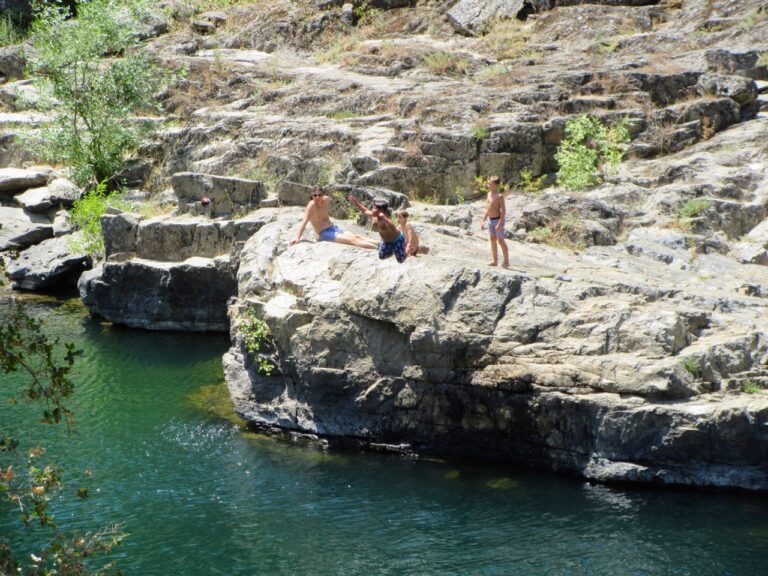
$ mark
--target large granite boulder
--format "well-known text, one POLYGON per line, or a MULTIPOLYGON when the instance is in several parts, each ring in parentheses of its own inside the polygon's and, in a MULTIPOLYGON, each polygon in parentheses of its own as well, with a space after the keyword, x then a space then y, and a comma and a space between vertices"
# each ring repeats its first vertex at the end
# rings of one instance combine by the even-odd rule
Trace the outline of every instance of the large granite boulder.
POLYGON ((0 47, 0 76, 4 76, 7 78, 18 78, 22 77, 26 64, 25 51, 29 49, 29 46, 16 45, 14 46, 6 46, 0 47))
POLYGON ((214 259, 193 257, 181 262, 161 262, 139 259, 132 259, 125 262, 106 262, 81 276, 78 285, 83 302, 93 314, 112 322, 138 328, 154 330, 211 331, 226 331, 229 326, 227 315, 227 300, 237 293, 234 271, 228 257, 223 256, 214 259))
POLYGON ((51 172, 49 169, 30 169, 2 168, 0 171, 0 194, 14 194, 29 188, 41 186, 47 182, 51 172))
POLYGON ((61 236, 46 240, 21 252, 17 258, 10 260, 7 266, 7 273, 13 282, 13 287, 22 290, 67 289, 74 288, 80 275, 83 271, 91 268, 91 257, 85 254, 72 254, 69 247, 70 236, 61 236))
MULTIPOLYGON (((609 248, 592 248, 581 258, 549 248, 512 243, 512 270, 497 270, 478 265, 487 250, 484 240, 464 234, 444 235, 439 227, 421 224, 424 238, 441 256, 410 258, 403 264, 378 260, 374 252, 328 243, 287 245, 294 231, 285 221, 266 225, 244 245, 238 275, 238 300, 231 308, 233 346, 223 364, 237 413, 260 427, 322 436, 332 443, 397 447, 416 452, 460 454, 531 463, 596 479, 768 489, 768 397, 735 391, 748 374, 763 374, 768 351, 764 300, 736 295, 747 273, 755 284, 768 280, 763 268, 730 271, 717 288, 706 287, 681 269, 609 248), (246 351, 239 327, 253 312, 270 326, 273 340, 262 351, 277 367, 270 375, 260 374, 256 355, 246 351)), ((700 264, 723 265, 716 257, 700 255, 700 264)))
POLYGON ((259 181, 188 172, 181 172, 173 175, 172 184, 175 193, 179 200, 179 210, 183 213, 206 215, 214 217, 232 217, 238 210, 247 211, 255 209, 265 196, 265 189, 263 183, 259 181), (209 203, 201 203, 204 197, 209 203))
POLYGON ((20 208, 0 206, 0 251, 22 249, 53 236, 53 230, 51 222, 45 215, 32 213, 20 208))
POLYGON ((755 79, 768 79, 768 66, 760 60, 761 52, 757 50, 750 50, 742 52, 737 51, 726 48, 716 48, 705 51, 705 60, 710 70, 722 74, 743 76, 755 79))
POLYGON ((461 0, 447 12, 448 20, 457 31, 463 34, 471 35, 482 32, 496 20, 514 18, 522 11, 525 5, 525 0, 461 0))

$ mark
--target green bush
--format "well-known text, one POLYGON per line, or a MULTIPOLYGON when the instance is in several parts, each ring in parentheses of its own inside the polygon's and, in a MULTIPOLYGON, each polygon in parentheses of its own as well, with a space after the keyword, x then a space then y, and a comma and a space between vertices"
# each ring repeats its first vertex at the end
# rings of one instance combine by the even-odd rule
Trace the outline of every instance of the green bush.
POLYGON ((710 205, 709 201, 703 198, 697 198, 686 201, 681 207, 678 212, 680 217, 685 218, 695 218, 701 215, 710 205))
POLYGON ((270 327, 266 322, 258 318, 254 310, 250 310, 246 312, 243 320, 239 326, 239 331, 242 337, 243 343, 247 352, 253 356, 259 373, 269 376, 276 366, 271 362, 269 355, 263 353, 264 350, 274 350, 275 346, 270 327))
POLYGON ((540 192, 543 188, 546 175, 541 175, 535 179, 532 172, 530 169, 523 169, 520 171, 521 185, 524 192, 529 193, 535 193, 540 192))
POLYGON ((487 125, 483 124, 477 124, 473 129, 473 135, 476 141, 480 142, 485 139, 489 136, 489 129, 487 125))
POLYGON ((31 28, 31 39, 35 49, 30 59, 29 72, 34 75, 40 92, 56 102, 53 119, 37 133, 28 136, 27 145, 46 161, 62 163, 70 168, 74 180, 81 186, 92 186, 114 175, 122 165, 126 154, 137 146, 150 127, 148 123, 135 121, 134 114, 158 109, 154 96, 164 81, 164 76, 137 47, 136 30, 147 9, 143 1, 95 0, 78 3, 78 18, 68 20, 68 11, 57 4, 47 4, 39 0, 34 5, 34 18, 31 28))
POLYGON ((565 128, 566 136, 561 143, 555 156, 559 166, 557 177, 558 183, 569 190, 581 190, 600 182, 605 173, 615 168, 622 161, 624 144, 629 141, 629 133, 627 127, 627 122, 624 118, 609 128, 596 118, 587 115, 583 115, 568 121, 565 128))
POLYGON ((685 370, 695 378, 701 378, 702 372, 697 359, 690 357, 683 359, 683 366, 685 370))
POLYGON ((101 217, 109 207, 126 208, 118 195, 108 195, 106 184, 102 183, 75 202, 70 212, 70 221, 79 234, 74 234, 69 242, 68 248, 74 253, 85 253, 95 257, 104 255, 104 243, 101 222, 101 217))
POLYGON ((762 387, 757 383, 751 380, 747 380, 741 383, 741 390, 747 394, 751 394, 758 393, 762 391, 762 387))

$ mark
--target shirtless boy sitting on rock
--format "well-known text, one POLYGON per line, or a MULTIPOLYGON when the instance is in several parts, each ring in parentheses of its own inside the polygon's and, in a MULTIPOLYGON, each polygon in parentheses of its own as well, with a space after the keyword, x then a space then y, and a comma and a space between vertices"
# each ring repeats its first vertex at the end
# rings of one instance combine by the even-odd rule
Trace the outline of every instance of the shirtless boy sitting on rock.
POLYGON ((382 240, 378 247, 379 249, 379 258, 384 259, 390 257, 394 254, 396 259, 399 263, 403 263, 407 259, 405 237, 389 216, 389 207, 387 201, 383 199, 375 199, 373 203, 373 208, 369 210, 353 195, 349 195, 348 200, 353 204, 364 214, 372 218, 372 222, 378 231, 382 240))
POLYGON ((351 245, 364 248, 373 249, 378 248, 378 244, 375 240, 362 235, 346 231, 331 222, 330 215, 331 199, 321 187, 317 186, 312 189, 311 198, 305 209, 304 217, 295 239, 290 241, 290 246, 300 241, 306 226, 310 222, 320 241, 328 241, 351 245))

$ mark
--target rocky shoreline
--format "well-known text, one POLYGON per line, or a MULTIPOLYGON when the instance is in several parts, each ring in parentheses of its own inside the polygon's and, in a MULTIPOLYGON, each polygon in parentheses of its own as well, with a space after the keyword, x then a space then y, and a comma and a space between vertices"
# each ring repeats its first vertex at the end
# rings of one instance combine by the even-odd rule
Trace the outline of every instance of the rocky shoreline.
POLYGON ((29 165, 15 133, 42 120, 19 104, 29 84, 19 79, 13 48, 0 52, 0 150, 0 251, 15 251, 6 268, 17 290, 43 290, 77 284, 90 312, 115 323, 150 330, 230 331, 233 346, 223 359, 226 378, 237 414, 258 427, 345 444, 410 453, 479 457, 527 464, 600 481, 768 490, 768 231, 768 67, 768 20, 742 0, 713 9, 705 2, 609 2, 610 6, 561 2, 489 2, 374 3, 374 25, 342 4, 302 2, 236 6, 226 12, 197 14, 186 27, 155 26, 147 41, 161 61, 190 67, 187 77, 161 95, 170 117, 123 171, 141 204, 164 207, 157 215, 115 209, 103 217, 104 259, 94 263, 85 254, 69 254, 67 210, 79 194, 57 169, 29 165), (307 199, 306 185, 324 183, 334 199, 333 217, 349 229, 375 236, 350 216, 345 196, 387 197, 393 206, 405 206, 430 253, 399 265, 360 248, 306 241, 290 246, 307 199), (631 137, 626 160, 603 183, 576 194, 554 184, 555 156, 567 119, 588 112, 606 122, 627 119, 631 137), (509 184, 507 225, 511 270, 490 269, 474 178, 492 174, 509 184), (257 352, 245 344, 243 327, 254 315, 270 329, 269 341, 257 352), (543 179, 543 190, 526 189, 523 172, 543 179), (265 358, 273 368, 268 375, 258 368, 265 358))

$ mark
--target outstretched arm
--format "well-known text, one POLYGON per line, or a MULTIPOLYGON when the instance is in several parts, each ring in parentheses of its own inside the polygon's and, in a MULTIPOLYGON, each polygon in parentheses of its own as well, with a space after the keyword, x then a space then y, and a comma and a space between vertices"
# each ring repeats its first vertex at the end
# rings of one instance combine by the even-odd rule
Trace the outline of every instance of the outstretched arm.
POLYGON ((369 217, 373 215, 372 211, 368 209, 353 195, 349 195, 348 200, 364 214, 369 217))
POLYGON ((293 245, 300 242, 302 236, 306 226, 309 219, 309 205, 305 210, 304 217, 300 225, 296 238, 290 241, 289 245, 293 245))

